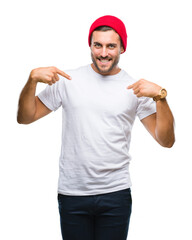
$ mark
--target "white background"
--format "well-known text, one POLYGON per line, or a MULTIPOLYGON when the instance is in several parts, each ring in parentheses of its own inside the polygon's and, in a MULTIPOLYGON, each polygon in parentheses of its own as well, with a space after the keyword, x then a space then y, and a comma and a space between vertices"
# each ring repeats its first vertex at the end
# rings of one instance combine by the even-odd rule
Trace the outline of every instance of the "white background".
MULTIPOLYGON (((191 25, 192 21, 190 1, 166 0, 127 0, 109 1, 99 0, 95 1, 36 0, 9 0, 1 2, 0 9, 1 37, 0 50, 0 77, 0 104, 1 108, 0 129, 1 146, 0 157, 0 239, 5 240, 17 239, 22 240, 56 240, 61 240, 57 199, 58 161, 60 149, 61 129, 61 109, 30 125, 19 125, 16 121, 17 105, 20 92, 27 80, 30 72, 33 68, 44 66, 55 66, 63 70, 91 63, 90 52, 87 42, 87 38, 90 25, 96 18, 107 14, 114 15, 122 19, 127 27, 128 37, 127 51, 121 57, 120 66, 136 79, 144 78, 165 87, 168 91, 168 102, 174 114, 176 126, 176 142, 173 148, 165 149, 159 146, 152 138, 137 119, 133 128, 131 151, 132 158, 131 165, 133 208, 128 239, 133 240, 145 239, 150 240, 192 240, 191 230, 192 214, 192 196, 191 191, 192 175, 191 136, 192 132, 191 121, 191 99, 192 36, 191 25)), ((39 84, 37 92, 45 88, 45 84, 39 84)))

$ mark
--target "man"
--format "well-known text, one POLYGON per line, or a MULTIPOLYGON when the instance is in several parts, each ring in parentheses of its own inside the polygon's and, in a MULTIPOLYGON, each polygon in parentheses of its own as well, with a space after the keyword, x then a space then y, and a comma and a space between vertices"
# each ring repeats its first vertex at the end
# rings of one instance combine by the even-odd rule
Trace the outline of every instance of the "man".
POLYGON ((64 240, 107 240, 125 240, 127 237, 132 203, 130 186, 129 163, 130 159, 129 150, 132 126, 137 115, 146 128, 158 143, 165 147, 171 147, 174 143, 174 122, 172 114, 166 100, 166 90, 156 84, 143 79, 136 81, 118 66, 120 55, 126 51, 127 41, 127 35, 124 23, 116 17, 107 15, 98 19, 91 25, 88 40, 91 51, 92 64, 64 72, 55 67, 38 68, 31 71, 28 81, 21 93, 19 101, 18 122, 24 124, 30 124, 62 106, 63 114, 62 145, 60 159, 60 169, 58 189, 58 197, 62 235, 64 240), (45 90, 35 97, 36 86, 39 81, 48 84, 45 90))

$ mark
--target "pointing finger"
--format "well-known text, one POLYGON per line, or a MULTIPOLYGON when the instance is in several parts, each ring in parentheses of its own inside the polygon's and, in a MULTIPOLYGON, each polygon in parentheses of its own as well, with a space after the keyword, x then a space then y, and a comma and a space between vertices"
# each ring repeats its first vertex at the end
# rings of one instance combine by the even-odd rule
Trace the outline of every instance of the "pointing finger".
POLYGON ((135 82, 134 84, 128 86, 127 89, 133 89, 137 86, 135 82))
POLYGON ((70 76, 64 72, 59 69, 56 68, 56 72, 60 75, 68 79, 69 80, 73 79, 70 77, 72 76, 70 76))
POLYGON ((130 85, 126 88, 128 89, 132 89, 133 87, 133 85, 130 85))
POLYGON ((138 81, 134 83, 133 84, 128 86, 127 89, 133 89, 133 90, 137 88, 138 88, 139 84, 140 86, 140 81, 138 81))

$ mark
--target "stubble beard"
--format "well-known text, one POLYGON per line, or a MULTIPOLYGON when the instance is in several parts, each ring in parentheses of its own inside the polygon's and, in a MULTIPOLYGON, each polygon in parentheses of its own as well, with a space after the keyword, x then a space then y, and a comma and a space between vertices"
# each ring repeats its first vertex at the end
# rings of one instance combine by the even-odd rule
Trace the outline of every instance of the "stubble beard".
POLYGON ((114 60, 110 60, 113 61, 111 65, 108 69, 103 69, 99 67, 96 61, 97 58, 98 60, 98 58, 105 59, 109 59, 107 56, 106 58, 100 57, 96 57, 96 59, 95 58, 92 53, 91 51, 91 57, 94 65, 100 74, 102 74, 106 75, 110 73, 118 64, 120 59, 120 53, 114 60))

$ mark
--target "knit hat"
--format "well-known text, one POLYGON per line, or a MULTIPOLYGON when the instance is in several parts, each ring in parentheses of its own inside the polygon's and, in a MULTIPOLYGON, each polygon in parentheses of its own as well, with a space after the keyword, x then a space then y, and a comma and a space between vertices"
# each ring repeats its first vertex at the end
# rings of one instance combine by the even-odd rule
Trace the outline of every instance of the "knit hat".
POLYGON ((118 33, 121 38, 124 50, 124 52, 126 51, 127 43, 127 34, 125 26, 123 22, 118 18, 110 15, 105 15, 107 16, 103 16, 95 20, 91 26, 89 31, 88 42, 90 47, 91 45, 91 35, 94 30, 98 27, 103 26, 108 26, 112 28, 118 33))

